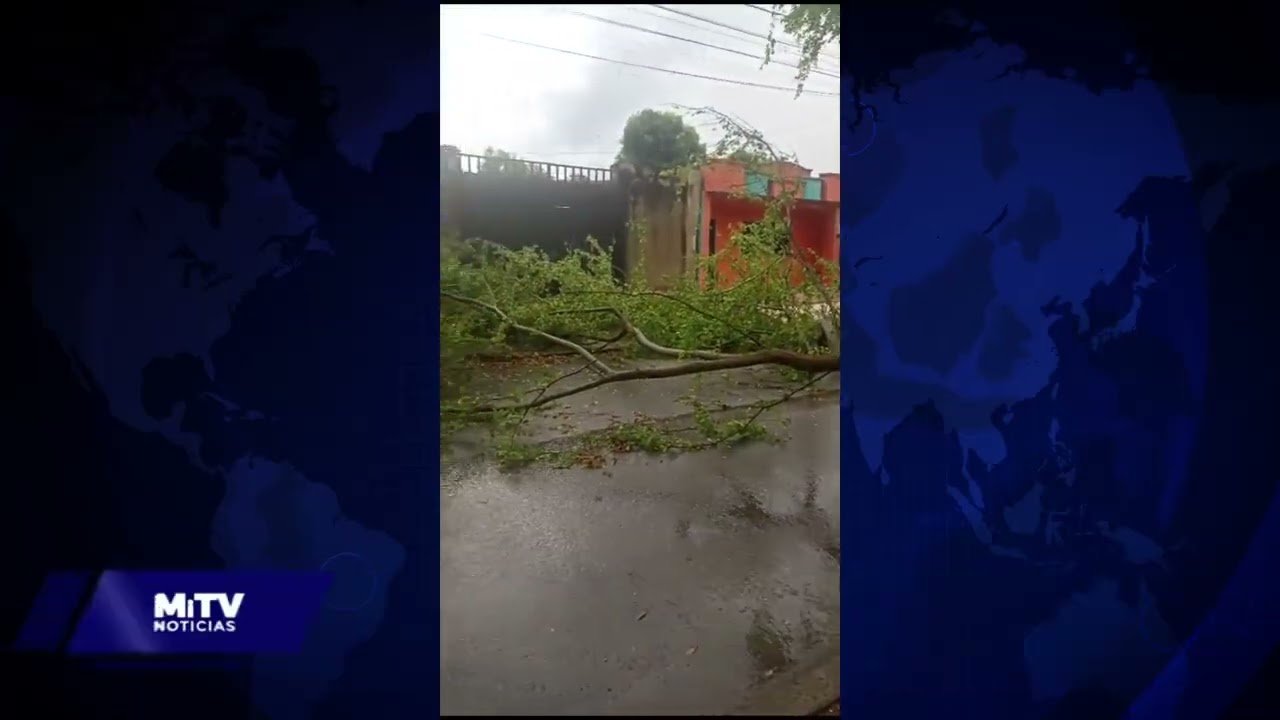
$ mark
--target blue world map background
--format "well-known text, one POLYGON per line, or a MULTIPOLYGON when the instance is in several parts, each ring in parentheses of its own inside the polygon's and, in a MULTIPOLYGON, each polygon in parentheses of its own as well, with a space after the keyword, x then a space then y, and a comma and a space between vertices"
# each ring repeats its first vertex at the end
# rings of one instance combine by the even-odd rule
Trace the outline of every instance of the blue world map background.
MULTIPOLYGON (((1257 477, 1258 449, 1227 450, 1275 425, 1248 407, 1275 385, 1226 326, 1258 327, 1264 272, 1242 249, 1275 233, 1262 209, 1279 184, 1274 156, 1241 131, 1232 143, 1186 120, 1228 112, 1145 82, 1097 89, 1086 72, 1041 63, 1023 47, 980 42, 923 54, 887 86, 849 101, 875 110, 849 131, 844 165, 843 480, 844 703, 875 717, 1105 717, 1133 705, 1141 718, 1223 707, 1270 652, 1280 628, 1237 610, 1220 624, 1211 607, 1249 577, 1249 546, 1280 521, 1269 509, 1275 477, 1257 477)), ((12 172, 4 230, 26 241, 15 270, 31 269, 13 303, 32 308, 33 365, 27 449, 51 477, 77 477, 76 484, 20 487, 12 507, 47 508, 61 520, 28 529, 22 538, 77 566, 329 567, 338 577, 331 605, 304 656, 257 661, 192 681, 202 688, 239 688, 272 719, 428 714, 437 710, 421 687, 438 661, 435 498, 434 233, 438 127, 435 56, 413 3, 371 3, 297 13, 225 35, 213 60, 176 65, 130 106, 72 120, 15 104, 4 109, 15 125, 0 147, 12 172)), ((1258 603, 1272 587, 1254 582, 1247 592, 1258 603)))
MULTIPOLYGON (((858 53, 861 73, 849 73, 842 237, 846 262, 842 384, 846 450, 842 460, 843 708, 872 717, 1220 717, 1280 639, 1264 608, 1275 590, 1264 559, 1275 539, 1274 479, 1248 474, 1259 416, 1238 393, 1269 397, 1274 384, 1257 360, 1231 357, 1255 330, 1247 319, 1262 308, 1262 274, 1247 267, 1249 250, 1272 232, 1261 199, 1275 183, 1275 146, 1258 132, 1263 116, 1157 82, 1099 26, 1092 52, 1030 28, 1035 18, 1014 14, 993 20, 986 40, 967 41, 964 22, 949 25, 952 49, 902 56, 903 47, 928 34, 876 36, 875 22, 842 44, 858 53), (1012 34, 1040 43, 1029 46, 991 41, 1012 34)), ((946 22, 934 26, 934 47, 950 44, 946 22)))
POLYGON ((842 350, 857 369, 843 374, 862 455, 844 466, 844 486, 862 499, 858 484, 879 485, 875 517, 854 524, 872 534, 846 550, 844 571, 868 569, 876 591, 903 600, 887 603, 868 597, 865 613, 855 613, 849 641, 895 653, 920 653, 908 677, 885 677, 880 652, 847 652, 843 658, 871 696, 899 706, 925 667, 939 668, 938 684, 990 718, 1006 712, 1011 695, 1031 704, 1050 704, 1076 689, 1096 685, 1123 698, 1137 693, 1171 656, 1173 636, 1155 601, 1153 587, 1168 583, 1170 514, 1179 502, 1204 384, 1206 323, 1202 253, 1203 237, 1187 183, 1169 178, 1189 175, 1171 119, 1154 87, 1099 96, 1069 82, 1040 74, 990 81, 1021 56, 1016 49, 985 48, 984 52, 932 59, 929 73, 903 87, 910 101, 880 106, 874 143, 844 164, 846 251, 877 259, 856 269, 845 317, 849 339, 842 350), (955 573, 986 592, 947 587, 944 596, 971 606, 941 628, 926 622, 937 591, 921 585, 955 573), (984 651, 955 634, 974 632, 973 623, 1004 634, 984 651), (932 542, 946 542, 951 557, 942 568, 927 562, 932 542), (1173 310, 1183 316, 1178 328, 1164 328, 1159 315, 1173 310), (1010 679, 1020 677, 1025 687, 1011 694, 1010 679))

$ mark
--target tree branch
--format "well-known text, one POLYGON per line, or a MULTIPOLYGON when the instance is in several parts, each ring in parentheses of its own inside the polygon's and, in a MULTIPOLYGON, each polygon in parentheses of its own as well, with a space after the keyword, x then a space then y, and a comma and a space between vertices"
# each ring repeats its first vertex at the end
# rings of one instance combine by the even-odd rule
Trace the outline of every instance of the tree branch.
POLYGON ((726 319, 697 306, 685 299, 669 293, 660 291, 611 290, 569 290, 565 294, 615 295, 633 297, 655 297, 675 302, 702 316, 720 323, 731 330, 754 343, 758 347, 765 347, 758 335, 737 325, 726 319))
POLYGON ((591 352, 579 344, 535 328, 518 323, 511 318, 505 311, 493 304, 476 299, 441 290, 441 296, 460 302, 485 309, 495 314, 503 321, 515 329, 525 333, 537 336, 568 349, 583 357, 593 369, 602 375, 606 375, 613 372, 612 368, 600 360, 591 352))
POLYGON ((681 358, 690 357, 705 360, 714 360, 734 356, 713 351, 695 350, 687 350, 659 345, 651 340, 620 311, 616 308, 606 306, 602 307, 579 309, 566 309, 557 312, 568 313, 583 313, 602 312, 614 315, 624 327, 624 331, 632 335, 641 346, 657 354, 681 358))
POLYGON ((590 367, 590 364, 585 364, 575 369, 564 373, 544 384, 533 400, 525 404, 519 422, 522 424, 530 411, 536 407, 538 402, 544 397, 551 387, 562 381, 579 374, 590 367))
POLYGON ((784 350, 765 350, 729 356, 714 360, 699 360, 680 364, 613 372, 578 386, 543 396, 527 403, 505 406, 478 406, 464 411, 478 413, 516 411, 534 408, 605 385, 633 380, 670 378, 716 371, 737 369, 762 365, 775 365, 812 373, 835 372, 839 371, 840 355, 810 355, 784 350))
POLYGON ((745 422, 746 426, 752 424, 764 412, 780 405, 829 376, 834 371, 825 371, 814 375, 805 382, 793 388, 775 400, 757 405, 755 411, 745 422))

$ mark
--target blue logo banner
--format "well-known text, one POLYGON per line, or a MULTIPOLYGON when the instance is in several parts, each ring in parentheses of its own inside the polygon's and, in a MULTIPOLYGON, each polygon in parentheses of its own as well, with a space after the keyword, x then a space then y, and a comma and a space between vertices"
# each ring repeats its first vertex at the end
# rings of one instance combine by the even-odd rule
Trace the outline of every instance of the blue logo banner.
POLYGON ((299 652, 324 602, 333 578, 328 573, 252 571, 159 572, 106 571, 102 574, 70 642, 69 652, 76 655, 119 654, 155 654, 284 653, 299 652))

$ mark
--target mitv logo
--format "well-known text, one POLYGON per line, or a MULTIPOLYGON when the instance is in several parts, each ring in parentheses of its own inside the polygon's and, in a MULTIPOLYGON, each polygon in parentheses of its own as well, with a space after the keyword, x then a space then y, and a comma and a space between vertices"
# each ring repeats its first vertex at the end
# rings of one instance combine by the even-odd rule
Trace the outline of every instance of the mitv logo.
POLYGON ((227 594, 223 593, 197 593, 191 594, 179 593, 171 595, 157 593, 154 597, 154 612, 153 631, 169 633, 212 633, 236 631, 236 619, 245 596, 244 593, 227 594))

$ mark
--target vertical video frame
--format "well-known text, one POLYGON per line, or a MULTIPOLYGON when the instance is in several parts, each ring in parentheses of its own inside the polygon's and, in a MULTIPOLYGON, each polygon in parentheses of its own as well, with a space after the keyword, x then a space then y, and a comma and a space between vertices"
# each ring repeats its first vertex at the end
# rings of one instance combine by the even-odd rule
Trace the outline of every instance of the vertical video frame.
POLYGON ((839 6, 445 6, 441 10, 441 714, 818 714, 838 708, 840 529, 839 506, 839 6), (835 8, 835 35, 809 17, 784 10, 797 7, 835 8))

